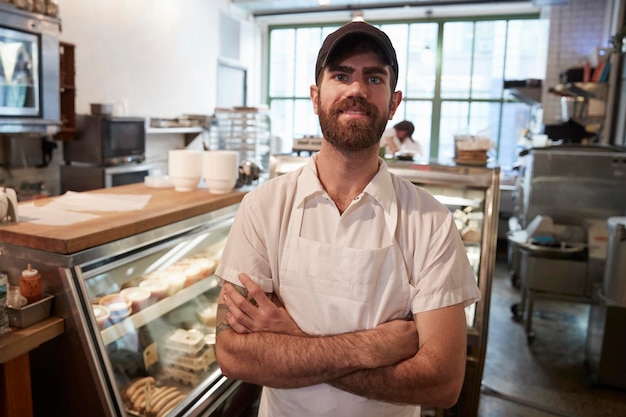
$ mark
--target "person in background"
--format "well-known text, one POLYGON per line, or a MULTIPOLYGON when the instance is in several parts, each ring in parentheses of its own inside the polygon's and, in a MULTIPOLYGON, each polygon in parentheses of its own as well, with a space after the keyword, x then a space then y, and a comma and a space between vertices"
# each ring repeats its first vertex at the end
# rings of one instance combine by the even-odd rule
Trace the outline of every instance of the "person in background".
POLYGON ((317 57, 315 85, 310 86, 310 95, 324 135, 320 151, 310 157, 305 166, 260 185, 244 197, 236 215, 216 272, 222 285, 218 300, 216 339, 216 358, 224 376, 264 386, 258 411, 261 417, 375 416, 420 417, 420 404, 448 409, 456 403, 463 383, 466 357, 467 327, 464 308, 479 299, 480 294, 461 239, 450 211, 426 191, 389 172, 385 161, 378 156, 380 136, 402 100, 402 91, 396 91, 398 68, 396 53, 387 35, 367 22, 357 21, 344 25, 325 39, 317 57))
POLYGON ((385 146, 385 154, 394 155, 405 152, 406 153, 410 152, 415 156, 422 156, 422 149, 419 142, 412 138, 415 128, 413 123, 407 120, 404 120, 394 125, 392 129, 386 129, 383 134, 381 141, 381 147, 385 146))

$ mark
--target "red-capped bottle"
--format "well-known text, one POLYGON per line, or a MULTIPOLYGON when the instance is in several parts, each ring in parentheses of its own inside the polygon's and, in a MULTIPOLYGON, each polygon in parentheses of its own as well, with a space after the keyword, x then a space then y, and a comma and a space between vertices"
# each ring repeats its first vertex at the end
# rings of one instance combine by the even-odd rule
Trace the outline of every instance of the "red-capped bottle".
POLYGON ((31 304, 42 299, 42 294, 41 275, 36 269, 32 269, 31 265, 28 263, 28 268, 23 271, 19 279, 19 283, 20 291, 21 295, 27 299, 27 304, 31 304))

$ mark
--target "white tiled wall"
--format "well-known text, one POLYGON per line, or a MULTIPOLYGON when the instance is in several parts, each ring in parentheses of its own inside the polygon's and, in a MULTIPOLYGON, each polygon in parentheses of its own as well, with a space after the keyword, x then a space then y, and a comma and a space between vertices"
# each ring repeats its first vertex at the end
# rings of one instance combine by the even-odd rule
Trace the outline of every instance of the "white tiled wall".
MULTIPOLYGON (((556 86, 560 82, 559 75, 564 71, 570 68, 583 66, 585 60, 592 58, 596 55, 597 48, 605 48, 609 46, 609 41, 606 31, 605 12, 608 0, 569 0, 567 5, 548 7, 542 12, 549 13, 550 25, 548 56, 544 89, 556 86)), ((560 98, 552 94, 544 94, 542 100, 544 111, 544 123, 549 124, 558 123, 561 113, 560 98)))

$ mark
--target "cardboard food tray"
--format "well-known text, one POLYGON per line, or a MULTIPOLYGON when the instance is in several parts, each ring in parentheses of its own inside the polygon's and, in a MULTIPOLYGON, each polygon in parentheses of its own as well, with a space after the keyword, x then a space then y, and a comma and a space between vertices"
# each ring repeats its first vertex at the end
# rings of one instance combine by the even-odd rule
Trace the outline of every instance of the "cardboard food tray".
POLYGON ((50 316, 51 305, 55 295, 47 294, 43 294, 42 299, 34 303, 25 306, 19 309, 7 308, 8 312, 10 326, 20 328, 28 327, 50 316))

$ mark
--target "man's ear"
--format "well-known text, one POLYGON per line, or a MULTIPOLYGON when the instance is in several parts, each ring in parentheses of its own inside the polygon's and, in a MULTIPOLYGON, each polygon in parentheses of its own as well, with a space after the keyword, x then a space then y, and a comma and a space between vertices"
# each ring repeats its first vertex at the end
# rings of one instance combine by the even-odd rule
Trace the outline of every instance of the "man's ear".
POLYGON ((318 114, 318 109, 319 87, 316 85, 311 85, 310 88, 310 95, 313 105, 314 112, 317 116, 318 114))
POLYGON ((402 100, 402 92, 400 91, 395 91, 392 95, 390 103, 390 111, 389 120, 392 120, 394 116, 396 111, 400 104, 402 100))

